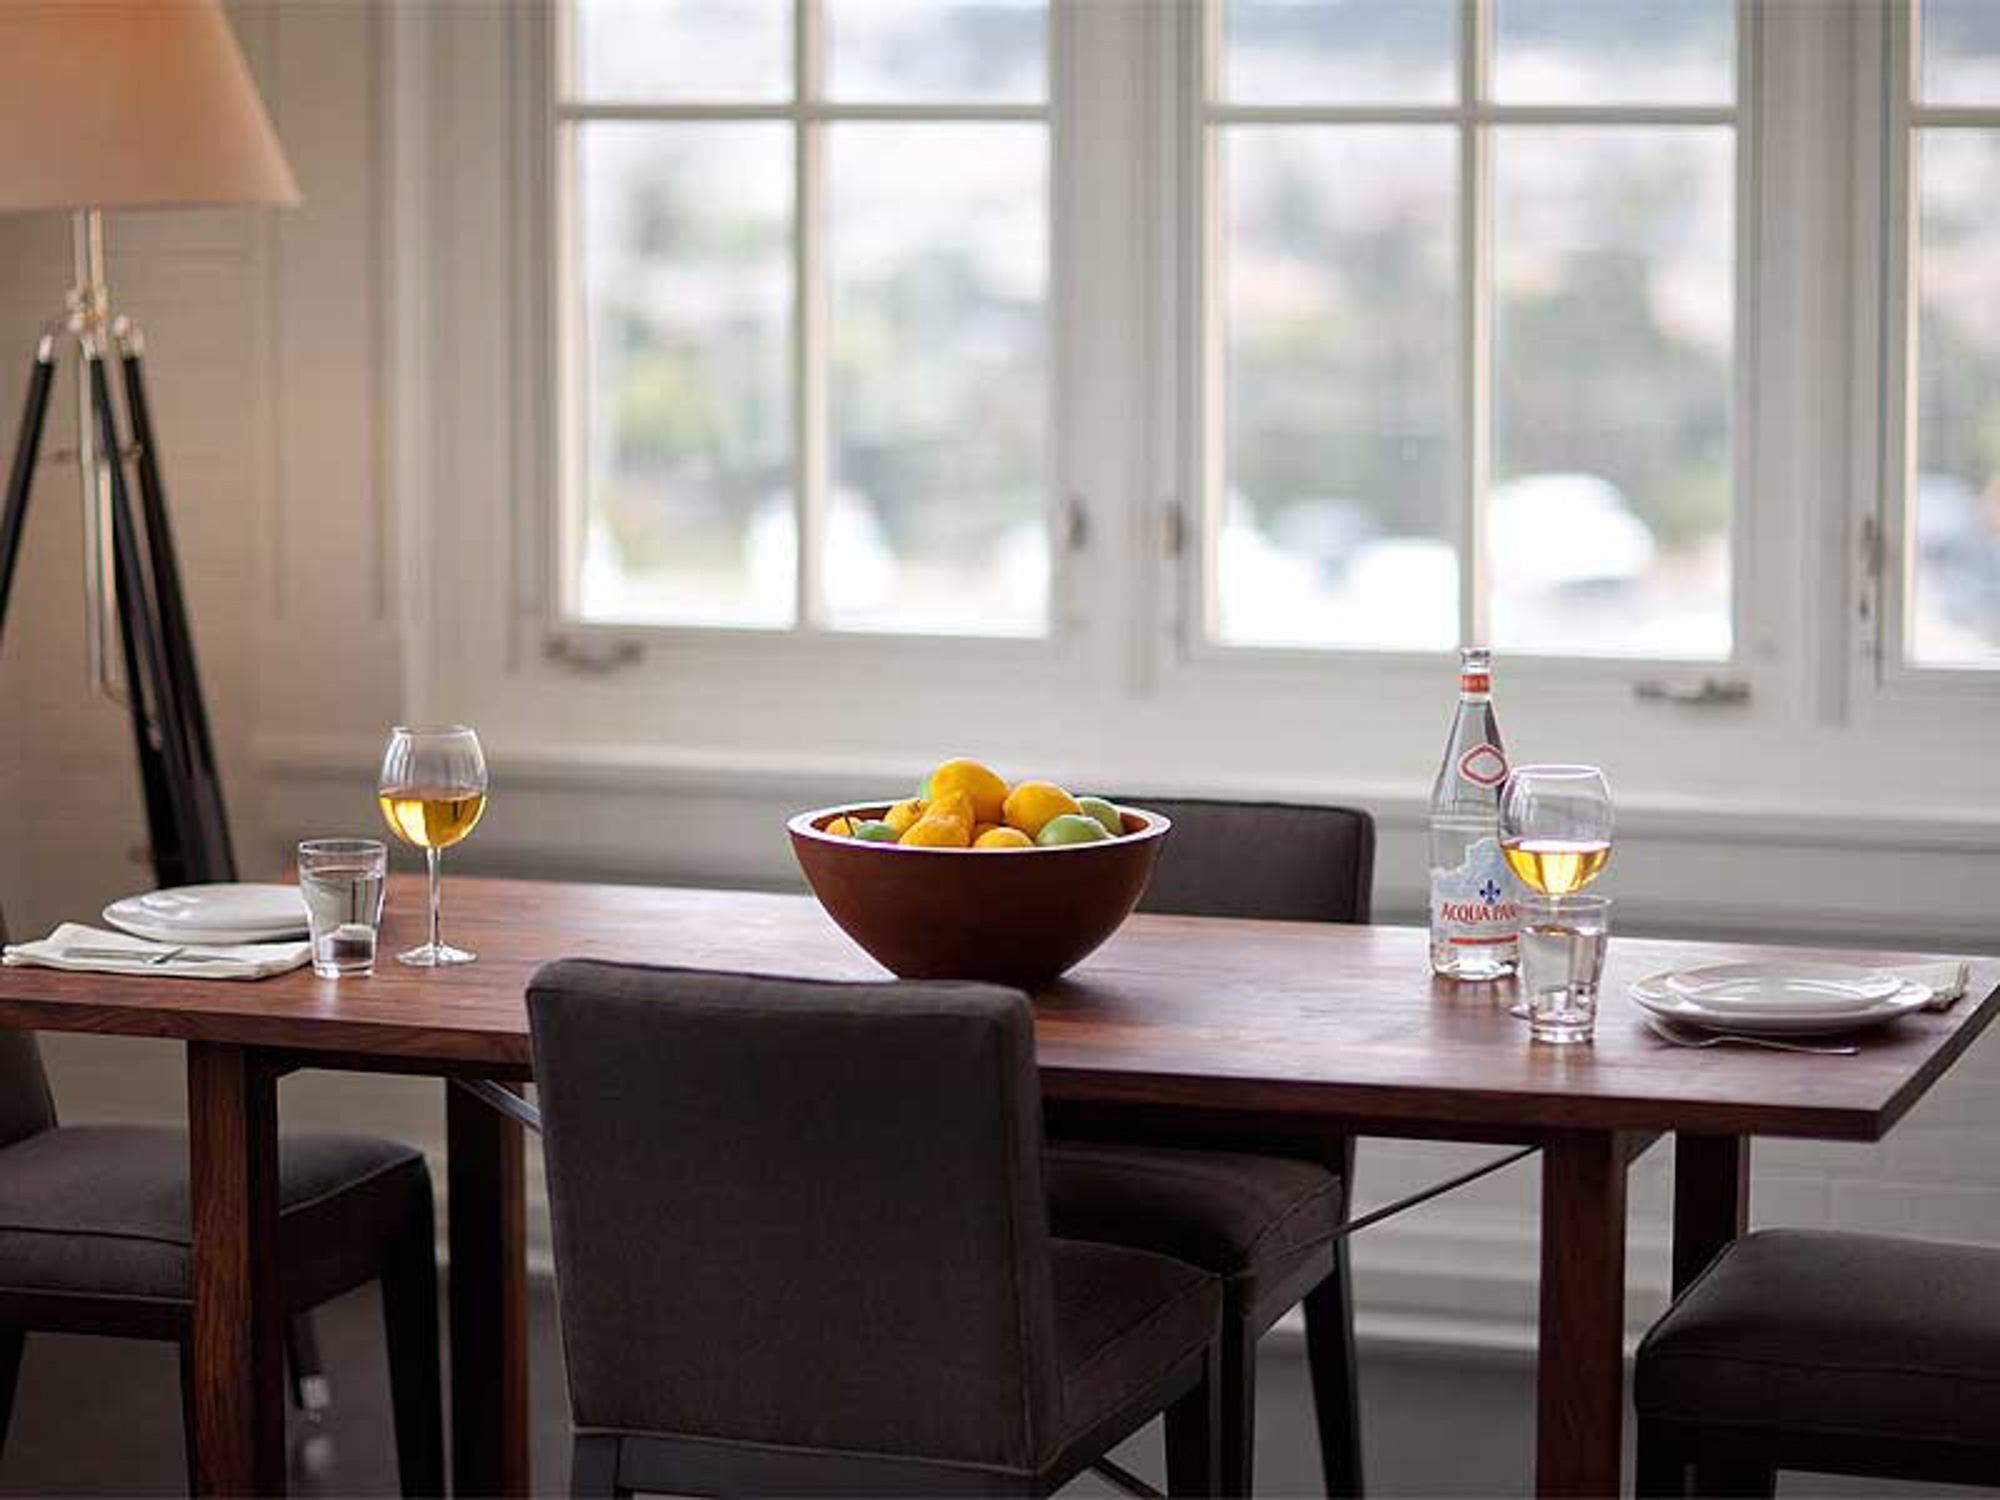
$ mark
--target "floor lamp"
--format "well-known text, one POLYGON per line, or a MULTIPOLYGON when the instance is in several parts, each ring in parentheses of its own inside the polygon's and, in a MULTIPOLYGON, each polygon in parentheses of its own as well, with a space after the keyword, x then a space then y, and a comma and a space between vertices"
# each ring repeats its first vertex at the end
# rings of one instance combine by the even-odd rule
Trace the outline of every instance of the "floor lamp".
POLYGON ((106 282, 102 210, 295 203, 298 190, 218 0, 7 0, 0 4, 0 211, 68 211, 73 219, 74 281, 63 312, 49 322, 37 343, 0 521, 0 629, 4 624, 59 360, 72 349, 77 371, 77 439, 73 455, 81 477, 85 546, 84 573, 91 675, 98 690, 119 698, 112 658, 114 632, 142 783, 155 875, 163 886, 236 878, 234 854, 175 553, 143 369, 143 341, 135 323, 114 311, 106 282), (107 367, 119 363, 123 419, 107 367))

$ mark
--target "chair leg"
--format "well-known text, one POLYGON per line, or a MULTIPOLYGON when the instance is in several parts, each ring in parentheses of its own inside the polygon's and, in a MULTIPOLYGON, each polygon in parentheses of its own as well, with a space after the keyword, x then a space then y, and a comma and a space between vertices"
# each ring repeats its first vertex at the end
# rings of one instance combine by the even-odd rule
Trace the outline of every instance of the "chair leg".
POLYGON ((574 1500, 621 1500, 633 1492, 617 1484, 617 1471, 620 1452, 620 1440, 614 1436, 578 1434, 573 1440, 570 1488, 574 1500))
POLYGON ((1348 1242, 1343 1239, 1336 1245, 1334 1271, 1307 1295, 1303 1304, 1307 1352, 1326 1495, 1358 1500, 1364 1489, 1359 1403, 1357 1350, 1354 1339, 1351 1271, 1348 1242))
POLYGON ((25 1330, 17 1328, 0 1328, 0 1453, 4 1450, 18 1384, 18 1377, 25 1341, 25 1330))
POLYGON ((1219 1375, 1219 1350, 1212 1347, 1205 1359, 1198 1384, 1170 1405, 1164 1415, 1167 1492, 1172 1497, 1212 1497, 1230 1494, 1220 1438, 1224 1422, 1224 1395, 1219 1375))
POLYGON ((1775 1495, 1775 1470, 1753 1459, 1734 1457, 1707 1457, 1697 1459, 1693 1466, 1693 1483, 1690 1494, 1706 1497, 1726 1497, 1730 1500, 1743 1500, 1746 1496, 1765 1500, 1775 1495))
POLYGON ((1220 1420, 1218 1445, 1223 1495, 1246 1498, 1253 1495, 1256 1423, 1258 1331, 1245 1315, 1246 1311, 1232 1296, 1225 1303, 1216 1367, 1210 1373, 1219 1390, 1220 1420))
POLYGON ((319 1423, 332 1405, 330 1381, 326 1375, 311 1314, 301 1313, 287 1320, 285 1327, 285 1353, 289 1376, 289 1388, 295 1407, 312 1422, 319 1423))
POLYGON ((184 1457, 188 1486, 188 1494, 192 1497, 200 1494, 197 1424, 195 1414, 194 1391, 193 1343, 191 1335, 184 1333, 178 1340, 184 1443, 184 1457))
POLYGON ((1679 1500, 1687 1494, 1687 1476, 1684 1455, 1653 1423, 1640 1419, 1637 1428, 1635 1474, 1635 1495, 1638 1500, 1679 1500))
POLYGON ((400 1479, 405 1496, 439 1496, 445 1493, 444 1427, 442 1407, 439 1309, 433 1220, 429 1213, 414 1214, 408 1228, 397 1236, 384 1261, 380 1282, 400 1479))

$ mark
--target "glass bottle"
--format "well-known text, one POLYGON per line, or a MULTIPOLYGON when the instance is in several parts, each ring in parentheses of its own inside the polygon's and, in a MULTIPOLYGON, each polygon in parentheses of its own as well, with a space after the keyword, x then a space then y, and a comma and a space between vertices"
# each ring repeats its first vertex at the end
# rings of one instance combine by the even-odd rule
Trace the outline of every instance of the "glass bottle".
POLYGON ((1459 702, 1431 800, 1430 935, 1433 972, 1458 980, 1485 981, 1513 974, 1518 966, 1518 886, 1498 843, 1500 800, 1509 769, 1491 699, 1491 652, 1482 646, 1462 649, 1459 702))

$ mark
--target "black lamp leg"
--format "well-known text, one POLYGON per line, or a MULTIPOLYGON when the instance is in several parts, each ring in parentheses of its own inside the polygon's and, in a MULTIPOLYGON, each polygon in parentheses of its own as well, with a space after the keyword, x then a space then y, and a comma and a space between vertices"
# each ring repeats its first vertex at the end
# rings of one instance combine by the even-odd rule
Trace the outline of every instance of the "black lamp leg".
POLYGON ((137 479, 147 542, 151 590, 165 672, 162 691, 173 695, 186 740, 192 802, 189 817, 200 839, 187 849, 188 879, 203 882, 234 881, 237 873, 218 767, 200 686, 192 634, 181 584, 138 348, 127 344, 122 360, 127 411, 137 452, 137 479))
POLYGON ((193 785, 184 725, 167 675, 125 481, 115 412, 101 356, 86 344, 84 355, 99 448, 109 479, 114 565, 123 654, 136 756, 140 767, 156 874, 164 886, 188 883, 193 877, 189 858, 201 848, 200 826, 193 815, 193 785))
POLYGON ((54 341, 50 338, 44 340, 32 365, 19 434, 6 492, 4 512, 0 512, 0 630, 3 626, 22 539, 55 366, 54 341))

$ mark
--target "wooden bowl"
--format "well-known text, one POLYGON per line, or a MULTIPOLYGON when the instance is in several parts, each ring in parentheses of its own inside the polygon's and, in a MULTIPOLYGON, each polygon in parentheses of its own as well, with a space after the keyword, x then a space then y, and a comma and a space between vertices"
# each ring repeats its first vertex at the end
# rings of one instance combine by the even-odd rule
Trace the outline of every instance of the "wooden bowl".
POLYGON ((1131 912, 1148 884, 1170 820, 1159 814, 1123 807, 1126 835, 1101 842, 1010 851, 918 847, 864 842, 825 833, 824 826, 837 817, 880 818, 887 805, 870 803, 801 813, 787 823, 795 855, 816 896, 836 923, 879 963, 903 978, 985 980, 1027 987, 1053 980, 1101 945, 1131 912))

